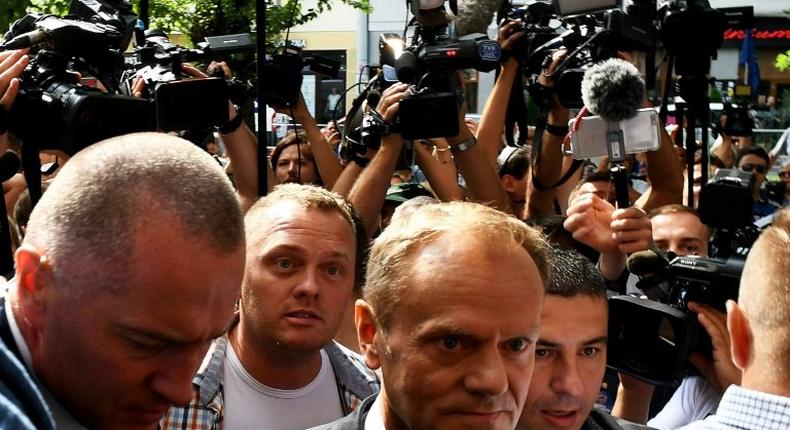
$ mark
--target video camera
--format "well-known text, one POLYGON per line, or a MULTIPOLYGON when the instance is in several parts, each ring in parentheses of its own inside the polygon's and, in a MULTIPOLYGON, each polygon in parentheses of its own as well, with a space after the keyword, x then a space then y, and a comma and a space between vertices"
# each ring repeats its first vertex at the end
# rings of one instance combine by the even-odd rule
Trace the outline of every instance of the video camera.
POLYGON ((623 295, 609 297, 609 328, 607 366, 619 372, 623 372, 654 384, 665 384, 675 382, 688 368, 687 361, 690 353, 699 352, 711 359, 712 353, 710 337, 698 321, 696 315, 687 308, 690 301, 711 306, 725 313, 726 300, 737 300, 739 284, 744 260, 739 258, 721 259, 691 256, 679 257, 649 250, 636 253, 629 259, 629 270, 642 277, 637 286, 645 293, 646 298, 623 295))
MULTIPOLYGON (((458 37, 454 36, 454 29, 445 12, 443 5, 437 8, 421 9, 419 0, 414 0, 411 9, 415 16, 412 22, 413 33, 409 45, 396 35, 390 35, 379 44, 381 65, 394 68, 398 81, 412 85, 408 96, 400 102, 396 128, 404 139, 412 139, 456 136, 459 130, 458 107, 462 93, 457 84, 455 72, 464 69, 474 69, 485 72, 493 70, 499 65, 501 51, 498 43, 479 33, 458 37)), ((381 78, 381 83, 387 79, 381 78)))
POLYGON ((264 86, 263 100, 266 105, 278 107, 292 106, 297 102, 300 92, 303 79, 302 70, 307 65, 311 71, 336 79, 341 64, 333 60, 316 55, 308 57, 303 56, 300 48, 289 46, 287 40, 285 45, 277 50, 267 62, 263 70, 263 81, 277 84, 264 86))
POLYGON ((753 173, 745 172, 735 169, 719 169, 713 179, 701 188, 699 202, 699 211, 702 222, 715 230, 710 243, 710 255, 721 258, 728 258, 733 255, 745 259, 752 245, 759 235, 759 230, 753 223, 752 209, 754 204, 753 194, 755 185, 753 173))
POLYGON ((210 44, 191 50, 163 42, 161 33, 147 40, 138 34, 138 48, 125 58, 124 53, 135 31, 134 24, 136 18, 128 2, 117 0, 73 0, 67 17, 36 14, 30 14, 15 22, 3 39, 0 50, 30 48, 34 57, 20 78, 20 90, 9 115, 10 130, 26 145, 39 149, 57 149, 71 155, 101 139, 137 131, 169 130, 197 128, 227 123, 227 101, 225 83, 215 79, 181 81, 181 62, 207 59, 213 56, 252 49, 253 44, 239 44, 230 50, 226 45, 214 52, 210 44), (129 82, 137 71, 147 67, 151 70, 147 74, 150 92, 146 98, 130 97, 129 82), (82 84, 78 71, 95 77, 98 84, 94 87, 82 84), (159 67, 165 65, 179 69, 167 78, 159 67))
POLYGON ((563 46, 569 53, 553 74, 555 85, 553 90, 565 108, 576 109, 583 107, 580 86, 584 70, 592 64, 615 56, 618 51, 637 50, 653 54, 660 43, 676 58, 676 72, 680 75, 705 75, 709 71, 711 58, 715 58, 717 49, 721 46, 726 21, 722 11, 711 8, 707 0, 680 1, 672 0, 657 4, 656 0, 634 0, 624 9, 619 9, 617 1, 583 1, 557 0, 553 2, 531 1, 523 6, 511 9, 507 19, 518 21, 525 35, 512 50, 512 54, 522 63, 528 91, 538 105, 546 107, 551 93, 538 84, 538 76, 549 63, 552 53, 563 46))
POLYGON ((721 114, 724 118, 724 123, 718 122, 714 128, 717 133, 724 133, 729 136, 736 137, 751 137, 755 124, 754 120, 749 112, 748 104, 739 104, 725 103, 721 114))

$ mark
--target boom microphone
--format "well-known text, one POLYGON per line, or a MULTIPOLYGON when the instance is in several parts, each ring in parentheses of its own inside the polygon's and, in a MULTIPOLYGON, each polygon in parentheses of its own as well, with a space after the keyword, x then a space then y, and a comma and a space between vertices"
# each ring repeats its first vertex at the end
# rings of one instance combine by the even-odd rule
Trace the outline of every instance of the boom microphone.
POLYGON ((594 65, 585 71, 581 86, 582 98, 587 109, 594 114, 609 122, 617 122, 632 118, 636 115, 643 101, 646 92, 645 85, 636 67, 630 63, 620 59, 610 59, 594 65))
POLYGON ((458 0, 458 15, 456 18, 456 29, 458 36, 476 33, 481 33, 486 34, 488 26, 492 22, 494 13, 498 10, 502 2, 501 0, 458 0))

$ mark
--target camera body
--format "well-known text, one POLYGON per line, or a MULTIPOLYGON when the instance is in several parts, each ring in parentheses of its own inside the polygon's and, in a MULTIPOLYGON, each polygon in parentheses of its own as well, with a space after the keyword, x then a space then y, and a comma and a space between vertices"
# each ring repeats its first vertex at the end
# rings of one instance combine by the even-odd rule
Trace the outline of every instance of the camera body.
POLYGON ((715 229, 710 245, 711 250, 710 255, 722 258, 727 258, 733 255, 738 255, 745 258, 759 234, 759 230, 753 223, 752 209, 754 204, 753 194, 755 186, 754 174, 736 169, 719 169, 710 182, 701 188, 699 202, 699 211, 701 219, 705 224, 715 229))
POLYGON ((616 56, 616 52, 635 50, 652 53, 660 43, 677 59, 675 69, 678 75, 704 76, 708 73, 711 59, 721 45, 726 24, 725 16, 721 11, 711 8, 707 0, 680 1, 676 0, 664 1, 657 5, 655 0, 635 0, 625 9, 615 8, 615 4, 604 2, 557 2, 553 8, 550 3, 535 1, 511 10, 507 19, 518 21, 525 35, 512 49, 512 54, 522 63, 528 91, 539 107, 547 107, 550 94, 541 87, 537 78, 549 64, 552 53, 561 47, 568 50, 567 56, 551 76, 555 83, 553 91, 565 108, 576 109, 583 107, 579 88, 584 71, 592 64, 616 56), (570 7, 563 6, 558 3, 569 3, 570 7))
MULTIPOLYGON (((26 144, 43 149, 59 149, 70 155, 102 139, 138 131, 200 129, 227 123, 227 91, 223 80, 182 80, 181 63, 211 58, 214 54, 210 43, 198 44, 199 49, 188 49, 172 44, 163 33, 153 33, 144 38, 138 30, 138 46, 133 53, 124 55, 134 29, 135 16, 129 3, 115 0, 73 0, 68 19, 49 15, 29 14, 14 23, 3 39, 8 43, 28 39, 32 60, 20 77, 20 91, 10 112, 11 131, 26 144), (131 97, 131 82, 141 69, 146 78, 148 93, 142 98, 131 97), (96 77, 97 88, 81 84, 78 74, 72 70, 80 70, 96 77)), ((255 46, 251 42, 217 50, 223 54, 250 50, 255 46)))
POLYGON ((688 303, 692 301, 710 306, 724 312, 726 300, 737 300, 738 290, 744 260, 739 258, 721 259, 691 256, 675 257, 670 255, 655 272, 643 277, 637 285, 645 292, 646 298, 626 295, 617 295, 609 298, 609 336, 607 365, 614 370, 626 373, 653 384, 665 384, 674 382, 690 369, 687 363, 690 353, 698 352, 710 358, 712 354, 711 341, 706 331, 699 323, 695 314, 688 309, 688 303))
POLYGON ((379 44, 381 64, 394 67, 399 82, 411 84, 410 95, 400 102, 397 124, 398 131, 404 139, 412 139, 455 136, 459 133, 458 108, 462 92, 457 86, 455 72, 464 69, 474 69, 487 72, 498 68, 501 52, 499 44, 482 34, 472 34, 460 37, 453 36, 453 29, 442 8, 425 11, 414 9, 417 14, 409 46, 392 34, 379 44))

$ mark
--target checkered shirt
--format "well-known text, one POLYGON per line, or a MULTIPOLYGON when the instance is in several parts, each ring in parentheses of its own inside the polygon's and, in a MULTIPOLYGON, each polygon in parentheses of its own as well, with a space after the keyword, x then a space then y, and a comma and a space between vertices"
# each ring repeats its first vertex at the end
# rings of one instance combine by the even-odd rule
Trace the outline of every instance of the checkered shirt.
POLYGON ((790 397, 780 396, 747 389, 733 384, 726 390, 715 415, 684 427, 680 430, 728 430, 732 429, 745 430, 790 430, 790 397))
MULTIPOLYGON (((188 405, 181 407, 171 407, 159 423, 159 430, 223 430, 224 396, 222 386, 223 368, 226 348, 230 345, 226 336, 214 342, 198 372, 193 381, 194 397, 188 405)), ((360 405, 364 399, 378 392, 380 387, 378 378, 365 364, 360 356, 335 342, 331 342, 324 348, 334 371, 338 390, 344 415, 348 415, 360 405)))

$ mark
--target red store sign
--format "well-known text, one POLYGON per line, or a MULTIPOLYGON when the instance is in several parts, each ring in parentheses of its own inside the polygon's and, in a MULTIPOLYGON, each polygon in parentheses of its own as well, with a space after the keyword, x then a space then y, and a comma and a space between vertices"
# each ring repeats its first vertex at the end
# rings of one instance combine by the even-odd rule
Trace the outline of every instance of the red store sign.
MULTIPOLYGON (((790 41, 790 29, 776 30, 763 30, 753 29, 753 38, 757 40, 783 40, 790 41)), ((745 31, 736 29, 727 29, 724 33, 724 40, 743 40, 745 37, 745 31)))

